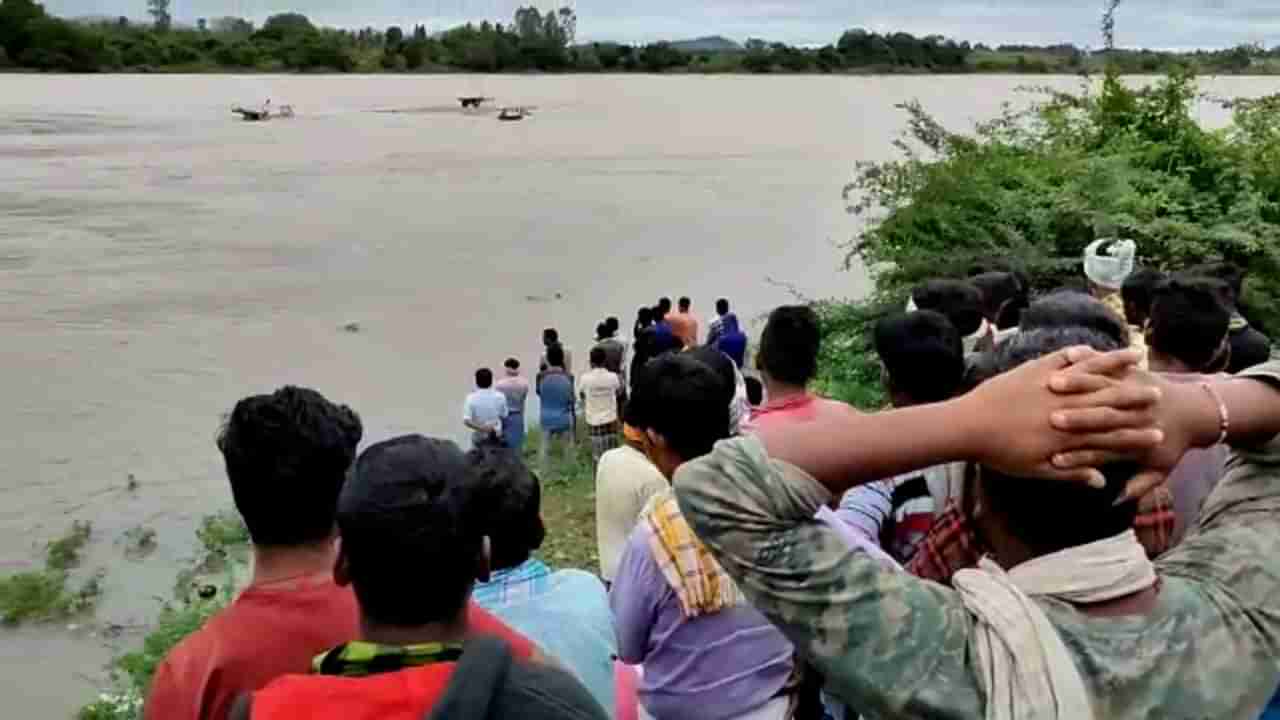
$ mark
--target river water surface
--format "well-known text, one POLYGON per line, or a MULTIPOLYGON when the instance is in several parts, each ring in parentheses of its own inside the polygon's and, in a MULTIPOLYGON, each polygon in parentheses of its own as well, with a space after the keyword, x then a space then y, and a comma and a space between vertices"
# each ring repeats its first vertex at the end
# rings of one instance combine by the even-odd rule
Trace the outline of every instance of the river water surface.
MULTIPOLYGON (((744 318, 791 298, 787 284, 810 296, 855 295, 866 289, 862 272, 840 272, 840 244, 858 231, 840 196, 857 160, 888 159, 904 118, 893 104, 917 98, 953 129, 993 116, 1027 79, 1011 77, 756 77, 64 76, 0 75, 0 506, 0 574, 38 564, 44 543, 79 519, 93 522, 95 538, 84 567, 108 569, 98 622, 144 625, 171 590, 175 570, 192 552, 192 529, 201 516, 231 505, 213 440, 222 415, 241 397, 289 383, 313 386, 363 415, 366 443, 409 431, 463 438, 458 414, 474 368, 514 355, 535 363, 541 327, 558 326, 570 346, 585 350, 596 321, 613 313, 628 327, 638 305, 688 293, 704 317, 718 295, 731 297, 744 318), (455 96, 479 94, 537 108, 532 118, 514 124, 458 111, 455 96), (265 123, 236 122, 227 108, 268 98, 296 106, 297 118, 265 123), (119 537, 137 524, 157 529, 160 549, 140 563, 124 560, 119 537)), ((87 628, 0 629, 0 695, 12 717, 64 718, 89 697, 111 650, 87 628)), ((1210 83, 1216 95, 1257 95, 1280 90, 1280 80, 1257 78, 1210 83)), ((1205 122, 1220 123, 1222 114, 1205 104, 1205 122)))

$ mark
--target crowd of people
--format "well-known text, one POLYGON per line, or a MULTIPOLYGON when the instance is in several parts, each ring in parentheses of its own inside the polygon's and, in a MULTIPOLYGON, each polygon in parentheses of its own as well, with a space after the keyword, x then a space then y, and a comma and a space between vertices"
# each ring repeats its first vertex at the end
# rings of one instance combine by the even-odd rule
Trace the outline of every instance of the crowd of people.
POLYGON ((928 280, 915 288, 905 310, 881 317, 870 331, 891 408, 869 414, 811 392, 824 335, 812 307, 784 305, 769 313, 751 363, 741 323, 723 298, 704 334, 689 297, 640 309, 629 339, 612 316, 600 323, 580 374, 557 330, 548 328, 532 383, 509 358, 500 377, 480 368, 462 414, 473 448, 415 435, 380 440, 356 454, 363 430, 359 415, 312 390, 290 387, 239 401, 218 438, 233 497, 254 541, 253 581, 225 609, 171 652, 156 673, 145 709, 149 720, 584 718, 687 720, 947 717, 998 720, 1262 717, 1280 679, 1280 361, 1270 360, 1270 342, 1238 312, 1243 273, 1223 263, 1167 274, 1136 268, 1133 242, 1102 240, 1085 251, 1086 288, 1036 292, 1017 271, 978 267, 969 277, 928 280), (552 451, 573 447, 582 424, 593 454, 599 572, 550 568, 535 556, 546 535, 540 480, 552 451), (537 471, 523 460, 527 425, 543 434, 537 471), (530 389, 540 400, 537 424, 524 418, 530 389))

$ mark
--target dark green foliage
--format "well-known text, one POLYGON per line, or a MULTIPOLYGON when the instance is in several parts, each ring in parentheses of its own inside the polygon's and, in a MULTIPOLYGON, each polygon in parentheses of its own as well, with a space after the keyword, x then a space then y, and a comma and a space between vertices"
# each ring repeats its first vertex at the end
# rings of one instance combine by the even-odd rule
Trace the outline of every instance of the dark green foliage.
MULTIPOLYGON (((907 137, 897 143, 903 159, 881 163, 862 163, 845 193, 852 212, 867 216, 866 230, 850 244, 847 262, 860 261, 872 270, 876 287, 871 303, 901 308, 912 285, 931 276, 967 274, 975 268, 1025 271, 1038 291, 1079 280, 1083 248, 1097 237, 1120 236, 1136 240, 1142 264, 1171 272, 1208 261, 1227 260, 1249 269, 1242 312, 1265 331, 1280 332, 1280 111, 1280 95, 1231 103, 1234 121, 1223 130, 1205 130, 1194 118, 1199 95, 1193 73, 1181 67, 1157 83, 1139 89, 1125 84, 1116 71, 1109 72, 1095 92, 1087 82, 1076 94, 1043 90, 1041 99, 1025 111, 1006 110, 998 119, 980 124, 971 137, 944 129, 917 103, 902 105, 908 116, 907 137)), ((871 310, 858 306, 830 314, 829 330, 854 350, 824 366, 824 379, 836 387, 870 376, 859 361, 860 322, 871 310)))
POLYGON ((687 65, 690 60, 690 56, 673 48, 669 42, 660 42, 646 45, 639 50, 639 62, 642 68, 648 72, 660 73, 666 70, 687 65))
POLYGON ((860 28, 847 31, 840 38, 836 47, 848 67, 898 67, 944 71, 964 70, 971 49, 968 43, 959 43, 936 35, 920 38, 902 32, 886 35, 870 32, 860 28))

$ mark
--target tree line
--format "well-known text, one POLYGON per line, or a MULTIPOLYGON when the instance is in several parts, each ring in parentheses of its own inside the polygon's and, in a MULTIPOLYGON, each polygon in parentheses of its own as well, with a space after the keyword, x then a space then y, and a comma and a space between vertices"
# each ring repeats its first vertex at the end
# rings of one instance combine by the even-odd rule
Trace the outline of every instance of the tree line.
POLYGON ((809 49, 752 39, 741 45, 725 41, 705 49, 688 43, 655 42, 636 46, 616 43, 577 44, 577 15, 568 7, 543 13, 534 7, 518 8, 510 22, 469 23, 440 32, 429 32, 426 25, 351 30, 318 27, 300 13, 273 14, 261 26, 237 17, 201 18, 192 27, 174 24, 168 0, 145 0, 150 24, 127 19, 76 21, 53 17, 35 0, 0 0, 0 66, 34 70, 85 72, 184 70, 379 72, 464 70, 478 72, 787 72, 1077 72, 1105 62, 1127 72, 1157 72, 1178 64, 1191 64, 1203 71, 1230 72, 1257 71, 1273 59, 1280 70, 1280 48, 1268 51, 1256 45, 1187 54, 1110 49, 1094 54, 1073 45, 987 47, 933 35, 919 37, 902 32, 880 34, 862 29, 846 30, 833 44, 809 49))

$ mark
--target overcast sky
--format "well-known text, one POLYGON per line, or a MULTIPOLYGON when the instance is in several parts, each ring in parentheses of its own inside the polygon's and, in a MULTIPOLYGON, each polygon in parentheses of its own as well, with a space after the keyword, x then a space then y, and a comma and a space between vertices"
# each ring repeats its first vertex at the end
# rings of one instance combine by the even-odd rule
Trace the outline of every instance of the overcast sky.
MULTIPOLYGON (((820 45, 833 42, 846 27, 861 27, 881 31, 901 29, 918 35, 935 33, 987 44, 1072 42, 1097 47, 1101 0, 645 0, 567 0, 579 15, 579 39, 638 42, 719 34, 739 40, 754 36, 788 43, 820 45)), ((1125 0, 1117 16, 1117 41, 1119 45, 1176 49, 1202 47, 1216 48, 1259 42, 1269 47, 1280 44, 1280 0, 1125 0)), ((178 22, 193 23, 196 18, 236 15, 259 21, 276 12, 300 11, 319 24, 350 27, 424 24, 438 30, 465 20, 510 19, 518 0, 196 0, 173 0, 173 15, 178 22)), ((145 0, 45 0, 48 10, 63 16, 99 15, 145 17, 145 0)), ((546 10, 557 4, 543 1, 535 4, 546 10)))

